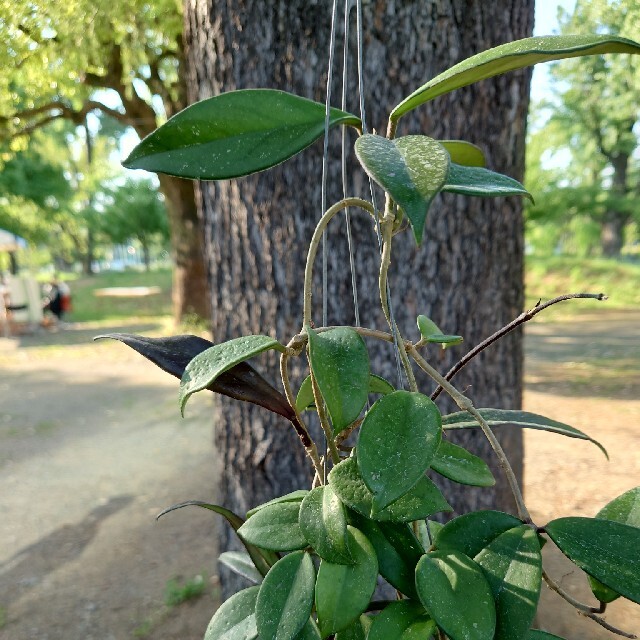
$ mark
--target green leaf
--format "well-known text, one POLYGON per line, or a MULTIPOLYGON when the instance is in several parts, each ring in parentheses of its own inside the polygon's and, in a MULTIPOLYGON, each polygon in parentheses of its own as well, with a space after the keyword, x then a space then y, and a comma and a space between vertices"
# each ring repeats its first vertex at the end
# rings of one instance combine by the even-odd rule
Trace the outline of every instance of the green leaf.
POLYGON ((409 600, 401 600, 388 605, 375 617, 366 640, 428 640, 436 631, 436 625, 422 606, 417 602, 409 600))
POLYGON ((273 566, 265 578, 260 588, 256 603, 256 622, 261 640, 293 640, 308 622, 313 606, 315 578, 315 569, 310 555, 301 551, 285 555, 273 566))
POLYGON ((426 339, 426 343, 437 343, 441 344, 444 349, 448 346, 453 346, 461 343, 465 340, 462 336, 456 335, 434 334, 430 334, 426 339))
POLYGON ((482 149, 474 144, 465 141, 455 140, 439 140, 440 144, 446 149, 450 156, 451 162, 460 165, 472 167, 485 167, 486 161, 482 149))
POLYGON ((443 146, 437 141, 425 136, 412 135, 390 140, 377 135, 365 134, 357 139, 355 143, 356 154, 361 164, 369 176, 378 183, 405 212, 411 224, 417 244, 421 243, 428 210, 432 200, 441 189, 448 173, 450 160, 449 155, 443 146))
MULTIPOLYGON (((266 169, 281 163, 307 147, 324 134, 326 106, 282 91, 259 89, 249 89, 225 93, 191 105, 171 118, 162 126, 141 141, 123 163, 126 168, 147 170, 186 178, 217 180, 239 177, 266 169)), ((341 124, 359 126, 361 120, 354 115, 335 109, 330 109, 329 126, 341 124)))
POLYGON ((363 533, 353 527, 348 526, 348 550, 354 562, 352 565, 335 564, 322 560, 318 572, 315 593, 318 622, 322 637, 345 629, 351 625, 367 607, 376 585, 378 568, 375 551, 363 533))
POLYGON ((475 557, 475 561, 481 566, 490 585, 495 599, 497 616, 495 640, 520 640, 529 629, 535 615, 540 594, 542 566, 540 547, 536 532, 528 525, 520 525, 501 534, 475 557))
POLYGON ((431 319, 424 315, 417 315, 417 325, 420 332, 422 338, 426 340, 430 335, 437 334, 442 334, 442 331, 440 329, 431 319))
MULTIPOLYGON (((636 487, 611 501, 596 514, 596 518, 599 518, 627 524, 631 526, 640 527, 640 487, 636 487)), ((589 582, 594 596, 601 602, 610 603, 619 597, 619 594, 604 585, 596 579, 589 575, 589 582)))
POLYGON ((516 180, 505 175, 497 173, 481 167, 469 167, 451 163, 448 176, 441 191, 470 196, 488 197, 507 196, 515 195, 528 197, 533 203, 533 198, 523 185, 516 180))
POLYGON ((417 392, 396 391, 379 399, 368 412, 361 426, 358 442, 358 463, 363 480, 373 495, 373 511, 380 511, 405 494, 418 482, 428 468, 440 444, 441 436, 441 418, 439 410, 429 397, 417 392))
POLYGON ((443 439, 430 466, 433 470, 455 482, 472 486, 488 487, 495 485, 495 479, 488 465, 480 458, 463 448, 443 439))
POLYGON ((276 551, 287 551, 306 548, 307 542, 298 524, 298 515, 300 508, 300 504, 296 502, 286 502, 271 505, 263 508, 258 511, 241 526, 238 532, 242 539, 249 543, 259 547, 276 551))
MULTIPOLYGON (((608 454, 601 444, 577 429, 565 424, 540 415, 524 411, 485 408, 477 410, 491 427, 507 425, 543 430, 571 437, 589 441, 596 445, 608 458, 608 454)), ((468 412, 456 412, 442 417, 442 425, 444 430, 456 429, 479 428, 478 424, 468 412)))
POLYGON ((398 590, 411 598, 417 598, 417 593, 415 587, 415 566, 424 552, 422 546, 406 523, 375 522, 351 510, 350 519, 353 525, 363 532, 374 548, 378 559, 379 573, 393 586, 398 590))
POLYGON ((420 105, 437 97, 481 80, 539 63, 573 57, 609 53, 640 53, 640 45, 630 40, 611 36, 576 35, 534 37, 510 42, 475 55, 455 65, 437 76, 412 93, 393 109, 390 115, 391 120, 396 121, 403 115, 420 105))
POLYGON ((301 505, 299 515, 300 528, 308 543, 321 558, 336 564, 351 564, 352 560, 347 550, 347 523, 345 507, 335 494, 330 486, 326 485, 315 488, 306 496, 301 505))
POLYGON ((283 352, 286 348, 272 337, 260 335, 254 335, 237 338, 211 347, 193 358, 186 367, 180 383, 179 399, 181 411, 184 415, 184 408, 189 397, 194 393, 205 389, 213 383, 218 376, 238 364, 265 351, 273 349, 283 352))
MULTIPOLYGON (((364 626, 370 618, 363 614, 353 623, 348 627, 335 635, 335 640, 366 640, 367 632, 364 626)), ((366 627, 370 628, 370 621, 366 627)))
POLYGON ((352 457, 341 462, 332 469, 329 475, 329 483, 342 502, 360 514, 378 521, 408 522, 423 519, 435 513, 452 510, 440 491, 430 479, 424 475, 410 491, 388 507, 371 516, 372 509, 373 495, 366 486, 360 474, 356 459, 352 457))
POLYGON ((436 551, 424 555, 416 567, 416 585, 420 600, 437 624, 451 640, 493 640, 496 623, 496 615, 491 588, 479 566, 467 556, 456 551, 446 552, 436 551))
POLYGON ((290 493, 273 499, 263 504, 257 506, 248 511, 246 515, 248 519, 260 510, 266 507, 276 504, 288 502, 293 502, 300 503, 309 492, 308 490, 301 489, 303 490, 296 490, 290 493))
POLYGON ((448 551, 459 551, 470 557, 474 557, 500 535, 511 529, 522 525, 521 521, 514 516, 503 512, 490 510, 481 510, 462 515, 449 521, 437 533, 435 540, 435 545, 439 550, 448 551))
POLYGON ((219 640, 223 638, 227 640, 254 640, 258 638, 255 613, 256 602, 260 587, 254 586, 238 592, 225 601, 218 609, 210 621, 204 636, 204 640, 219 640))
POLYGON ((609 520, 577 517, 567 517, 554 520, 545 526, 545 531, 567 557, 579 567, 609 588, 635 602, 640 604, 640 528, 609 520))
MULTIPOLYGON (((197 506, 217 513, 225 518, 237 534, 239 528, 245 523, 244 519, 227 509, 218 505, 193 500, 174 505, 162 511, 157 517, 157 519, 170 512, 188 506, 197 506)), ((275 563, 278 558, 269 551, 266 551, 246 542, 239 536, 241 541, 245 547, 255 566, 263 577, 267 573, 271 565, 275 563)))
POLYGON ((228 551, 220 554, 218 561, 223 565, 227 567, 237 574, 247 579, 256 584, 261 583, 263 577, 256 568, 253 562, 248 554, 242 552, 228 551))
POLYGON ((321 640, 320 632, 313 618, 310 618, 295 638, 295 640, 321 640))
MULTIPOLYGON (((296 407, 299 413, 311 409, 315 409, 315 401, 312 388, 311 377, 307 376, 301 385, 296 398, 296 407)), ((374 393, 386 395, 396 390, 386 379, 370 373, 369 380, 368 393, 374 393)))
POLYGON ((370 369, 368 352, 363 339, 356 331, 348 327, 341 327, 318 333, 307 327, 309 346, 309 357, 310 365, 322 396, 326 404, 335 434, 337 434, 357 419, 368 399, 368 388, 370 369))

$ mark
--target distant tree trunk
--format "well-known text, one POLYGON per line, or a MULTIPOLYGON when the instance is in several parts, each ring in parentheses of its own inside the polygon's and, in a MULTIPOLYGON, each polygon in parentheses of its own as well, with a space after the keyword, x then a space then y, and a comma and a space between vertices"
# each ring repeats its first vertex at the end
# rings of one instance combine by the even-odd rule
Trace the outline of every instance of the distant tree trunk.
MULTIPOLYGON (((629 213, 616 209, 615 206, 606 212, 602 223, 601 238, 602 252, 604 256, 614 258, 619 257, 624 243, 624 232, 630 218, 629 213)), ((629 158, 628 154, 618 153, 610 158, 613 168, 612 191, 613 195, 621 198, 628 194, 627 178, 629 158)))
POLYGON ((86 245, 86 250, 83 257, 83 274, 89 276, 94 275, 93 267, 94 257, 95 242, 94 241, 94 235, 92 230, 88 228, 87 232, 86 245))
MULTIPOLYGON (((200 199, 204 214, 212 303, 213 336, 216 342, 259 331, 286 340, 301 329, 302 281, 306 249, 320 211, 321 143, 270 172, 236 181, 200 184, 200 199)), ((521 203, 515 199, 486 200, 447 196, 434 203, 429 217, 425 245, 417 250, 408 232, 395 240, 391 279, 393 302, 399 326, 407 338, 416 338, 415 318, 420 312, 429 315, 447 332, 463 334, 468 348, 516 316, 523 307, 523 227, 521 203)), ((304 0, 186 0, 185 29, 191 101, 234 89, 256 87, 280 88, 323 102, 330 30, 330 3, 310 3, 304 0)), ((365 86, 369 126, 385 132, 387 114, 406 94, 458 60, 505 41, 532 35, 533 0, 502 0, 491 4, 478 0, 365 2, 365 86)), ((308 486, 311 476, 295 436, 281 421, 252 406, 218 398, 215 416, 216 443, 221 461, 220 501, 238 512, 292 489, 308 486)), ((530 73, 520 71, 441 98, 402 123, 398 135, 420 132, 442 139, 463 138, 484 147, 489 167, 522 180, 530 73)), ((522 387, 522 333, 515 332, 487 351, 457 377, 456 382, 479 406, 520 407, 522 387)), ((384 329, 377 293, 378 245, 370 220, 356 212, 352 215, 362 324, 384 329)), ((348 324, 354 322, 344 225, 336 221, 329 232, 329 324, 348 324)), ((491 451, 481 434, 470 432, 457 440, 483 455, 493 466, 499 483, 494 490, 464 488, 449 483, 446 494, 458 513, 481 507, 511 508, 512 501, 491 451)), ((502 437, 519 476, 522 472, 522 439, 515 429, 502 437)), ((391 352, 370 344, 375 371, 391 376, 395 368, 391 352)), ((444 372, 466 349, 450 349, 441 354, 434 347, 429 357, 444 372)), ((368 187, 361 171, 352 162, 349 194, 367 197, 368 187)), ((338 161, 330 174, 329 204, 340 197, 338 161)), ((275 358, 264 358, 259 365, 271 380, 279 377, 275 358)), ((349 109, 357 113, 357 94, 354 74, 350 73, 349 109)), ((320 324, 320 291, 317 287, 314 321, 320 324)), ((227 529, 221 536, 222 548, 233 543, 227 529)), ((446 412, 455 408, 445 398, 440 404, 446 412)), ((226 594, 237 586, 230 578, 225 584, 226 594)), ((423 389, 428 392, 434 386, 423 380, 423 389)))
POLYGON ((150 271, 150 250, 148 241, 145 237, 144 239, 140 239, 143 256, 143 262, 145 267, 145 271, 148 272, 150 271))

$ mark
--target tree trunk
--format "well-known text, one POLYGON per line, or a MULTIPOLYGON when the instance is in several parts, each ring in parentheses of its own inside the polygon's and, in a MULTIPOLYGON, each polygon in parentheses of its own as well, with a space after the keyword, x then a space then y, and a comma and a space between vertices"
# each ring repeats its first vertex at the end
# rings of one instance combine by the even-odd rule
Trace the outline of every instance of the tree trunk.
MULTIPOLYGON (((301 329, 302 281, 307 247, 320 212, 321 143, 269 172, 231 182, 202 183, 198 189, 204 214, 212 303, 213 336, 217 342, 249 333, 271 334, 285 341, 301 329)), ((444 331, 464 335, 467 347, 430 352, 429 357, 443 372, 469 348, 520 313, 523 303, 523 227, 521 203, 515 199, 478 200, 449 195, 438 199, 430 212, 424 245, 418 250, 408 232, 396 237, 390 283, 397 321, 405 338, 417 339, 416 314, 428 314, 444 331)), ((330 24, 330 3, 310 3, 304 0, 187 0, 185 31, 191 101, 231 90, 254 87, 280 88, 324 103, 330 24)), ((388 111, 413 89, 460 59, 503 42, 531 35, 534 0, 504 0, 490 5, 480 0, 387 0, 364 3, 365 94, 369 126, 384 133, 388 111)), ((309 485, 311 474, 291 429, 259 408, 219 398, 215 414, 216 444, 221 461, 220 502, 239 512, 284 492, 309 485)), ((530 73, 520 71, 441 98, 402 121, 398 135, 421 132, 440 139, 462 138, 483 146, 489 167, 522 180, 530 73)), ((479 406, 520 407, 522 387, 522 335, 516 331, 481 355, 455 381, 479 406)), ((385 329, 377 293, 378 243, 369 219, 354 212, 352 220, 362 325, 385 329)), ((344 222, 333 221, 328 236, 328 324, 352 324, 354 319, 344 222)), ((458 513, 484 507, 510 508, 512 501, 490 448, 480 433, 471 432, 455 439, 479 453, 492 465, 499 482, 494 490, 464 488, 449 483, 446 495, 458 513)), ((396 369, 391 351, 370 344, 374 371, 390 377, 396 369)), ((522 441, 518 431, 502 437, 518 475, 522 475, 522 441)), ((361 170, 351 162, 348 195, 368 196, 368 185, 361 170)), ((340 198, 337 152, 330 175, 329 204, 340 198)), ((351 66, 348 109, 357 114, 357 87, 351 66)), ((258 364, 274 380, 279 376, 275 357, 266 357, 258 364)), ((316 288, 314 323, 320 324, 320 286, 316 288)), ((221 535, 221 547, 233 544, 228 529, 221 535)), ((224 586, 227 594, 237 586, 231 578, 224 586)), ((428 393, 434 386, 423 378, 421 388, 428 393)), ((454 410, 452 403, 443 398, 442 410, 454 410)))
POLYGON ((207 320, 211 313, 210 300, 203 243, 203 228, 196 204, 193 182, 159 174, 160 186, 166 200, 170 233, 170 239, 173 268, 172 298, 174 322, 178 324, 186 315, 194 313, 207 320))
MULTIPOLYGON (((606 212, 602 223, 601 236, 602 253, 606 257, 619 258, 624 242, 624 230, 630 218, 629 213, 613 207, 606 212)), ((629 155, 622 153, 618 153, 610 159, 613 169, 612 186, 611 190, 615 198, 623 199, 628 193, 627 177, 628 171, 629 155)))

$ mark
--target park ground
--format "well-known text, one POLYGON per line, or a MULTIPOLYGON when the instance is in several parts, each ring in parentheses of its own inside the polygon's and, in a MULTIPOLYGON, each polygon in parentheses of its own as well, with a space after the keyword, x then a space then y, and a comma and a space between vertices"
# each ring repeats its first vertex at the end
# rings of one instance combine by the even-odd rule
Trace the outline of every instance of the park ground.
MULTIPOLYGON (((154 516, 166 506, 188 499, 215 499, 215 484, 210 395, 194 396, 183 421, 178 414, 175 381, 117 342, 90 342, 94 335, 115 330, 159 335, 168 327, 150 316, 126 321, 115 318, 75 323, 63 331, 1 341, 0 354, 0 640, 127 640, 135 638, 189 640, 201 637, 215 605, 217 585, 212 513, 194 508, 172 513, 156 522, 154 516)), ((537 319, 527 325, 525 408, 569 423, 599 440, 609 450, 610 462, 591 443, 540 432, 527 431, 525 492, 535 521, 541 523, 562 515, 593 515, 604 503, 640 482, 640 311, 589 307, 587 311, 566 316, 559 312, 546 321, 537 319)), ((597 640, 615 637, 583 618, 543 587, 540 626, 569 640, 597 640)), ((548 544, 545 550, 551 575, 573 596, 589 600, 583 575, 548 544)), ((640 614, 627 601, 617 601, 607 611, 606 620, 630 631, 640 631, 640 614)))

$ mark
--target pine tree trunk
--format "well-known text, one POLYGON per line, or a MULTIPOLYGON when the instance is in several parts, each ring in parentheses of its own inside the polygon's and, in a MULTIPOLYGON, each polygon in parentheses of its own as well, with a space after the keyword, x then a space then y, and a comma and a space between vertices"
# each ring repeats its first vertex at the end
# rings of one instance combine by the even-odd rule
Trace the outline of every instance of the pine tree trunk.
MULTIPOLYGON (((251 333, 271 334, 285 341, 301 329, 302 280, 306 249, 320 212, 321 143, 274 170, 232 182, 202 183, 199 187, 206 232, 206 244, 212 299, 213 334, 216 342, 251 333)), ((445 332, 463 334, 466 346, 428 354, 443 372, 468 349, 517 315, 523 306, 523 221, 520 201, 511 198, 491 200, 444 196, 431 205, 424 246, 417 250, 408 232, 396 238, 390 278, 393 304, 403 336, 416 339, 415 317, 421 312, 431 317, 445 332)), ((280 88, 324 103, 331 4, 294 0, 187 0, 185 19, 191 101, 235 89, 257 87, 280 88)), ((534 0, 504 0, 489 4, 480 0, 387 0, 364 3, 365 93, 369 126, 384 133, 388 111, 411 91, 453 63, 502 42, 531 35, 534 0)), ((215 414, 216 444, 222 465, 218 500, 239 513, 276 495, 308 485, 311 476, 294 433, 283 422, 254 407, 219 398, 215 414)), ((483 146, 489 167, 522 180, 529 74, 522 71, 488 81, 440 99, 402 121, 398 134, 423 133, 440 139, 462 138, 483 146)), ((520 407, 522 387, 522 335, 515 332, 483 354, 456 378, 457 386, 468 393, 477 406, 520 407)), ((352 213, 362 325, 385 329, 377 295, 378 243, 371 222, 359 213, 352 213)), ((333 221, 328 238, 328 324, 351 324, 354 318, 344 222, 333 221)), ((471 432, 458 439, 491 462, 499 482, 494 491, 447 486, 447 496, 458 513, 481 507, 511 508, 511 499, 491 451, 480 433, 471 432)), ((375 372, 393 377, 395 368, 391 350, 370 345, 375 372)), ((502 438, 519 476, 522 472, 522 439, 515 430, 502 438)), ((368 196, 368 183, 353 162, 348 194, 368 196)), ((330 178, 329 203, 341 198, 337 150, 330 178)), ((265 357, 257 364, 272 381, 278 378, 277 359, 265 357)), ((348 109, 357 114, 357 85, 351 67, 348 109)), ((321 324, 320 286, 316 288, 314 322, 321 324)), ((220 546, 229 547, 232 536, 225 529, 220 546)), ((225 582, 226 594, 237 586, 231 578, 225 582)), ((455 410, 451 402, 442 399, 443 411, 455 410)), ((428 393, 434 386, 422 379, 422 389, 428 393)), ((320 259, 315 271, 319 285, 320 259)))

